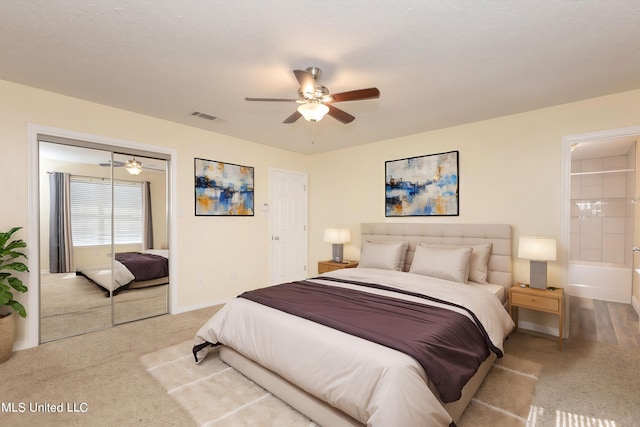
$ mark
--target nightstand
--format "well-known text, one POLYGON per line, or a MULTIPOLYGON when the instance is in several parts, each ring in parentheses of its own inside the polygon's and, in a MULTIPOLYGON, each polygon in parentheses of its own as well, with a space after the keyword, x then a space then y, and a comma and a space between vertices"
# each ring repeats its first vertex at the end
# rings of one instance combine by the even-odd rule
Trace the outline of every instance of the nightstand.
POLYGON ((334 261, 329 260, 325 261, 318 261, 318 273, 320 274, 331 271, 348 268, 353 268, 357 267, 358 263, 357 261, 348 261, 346 260, 340 263, 334 261))
POLYGON ((518 313, 519 307, 555 314, 559 315, 559 335, 558 339, 560 352, 562 350, 563 336, 564 310, 564 292, 563 288, 554 288, 540 289, 532 288, 527 285, 521 288, 521 283, 518 283, 509 289, 509 304, 511 316, 515 323, 517 329, 518 321, 518 313))

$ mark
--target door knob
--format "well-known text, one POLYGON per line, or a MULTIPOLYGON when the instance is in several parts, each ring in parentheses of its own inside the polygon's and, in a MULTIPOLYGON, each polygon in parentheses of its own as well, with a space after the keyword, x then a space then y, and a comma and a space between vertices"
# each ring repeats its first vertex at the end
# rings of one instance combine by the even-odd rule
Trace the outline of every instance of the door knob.
POLYGON ((640 247, 633 247, 632 250, 634 252, 640 252, 640 247))

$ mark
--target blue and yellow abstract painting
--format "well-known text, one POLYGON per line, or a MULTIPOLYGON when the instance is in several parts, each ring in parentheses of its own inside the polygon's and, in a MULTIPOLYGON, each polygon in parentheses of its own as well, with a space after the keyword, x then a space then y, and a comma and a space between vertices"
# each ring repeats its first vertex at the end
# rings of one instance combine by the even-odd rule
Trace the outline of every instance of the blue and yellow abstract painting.
POLYGON ((194 162, 195 178, 195 216, 254 216, 254 168, 233 164, 196 158, 194 162))
POLYGON ((386 177, 385 190, 385 213, 386 217, 407 216, 459 216, 458 171, 458 151, 441 153, 389 161, 385 161, 385 173, 386 177))

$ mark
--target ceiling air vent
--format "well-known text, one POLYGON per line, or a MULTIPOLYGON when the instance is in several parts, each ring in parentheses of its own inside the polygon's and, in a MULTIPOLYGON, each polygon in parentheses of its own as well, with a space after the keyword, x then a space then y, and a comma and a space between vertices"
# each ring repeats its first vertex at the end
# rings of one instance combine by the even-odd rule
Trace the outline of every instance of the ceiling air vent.
POLYGON ((208 120, 215 120, 216 118, 217 117, 208 114, 195 111, 190 115, 208 120))

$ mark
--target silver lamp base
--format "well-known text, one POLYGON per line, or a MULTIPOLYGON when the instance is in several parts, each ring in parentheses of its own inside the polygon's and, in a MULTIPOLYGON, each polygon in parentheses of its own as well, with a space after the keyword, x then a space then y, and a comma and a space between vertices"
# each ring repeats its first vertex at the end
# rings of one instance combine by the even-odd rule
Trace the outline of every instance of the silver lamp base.
POLYGON ((530 287, 538 289, 547 289, 547 261, 538 261, 530 260, 530 287))
POLYGON ((343 261, 343 244, 333 244, 332 247, 332 260, 333 262, 342 263, 343 261))

